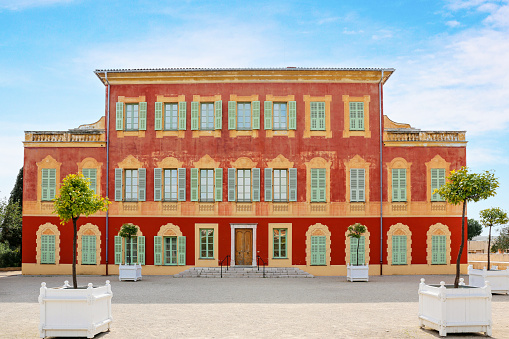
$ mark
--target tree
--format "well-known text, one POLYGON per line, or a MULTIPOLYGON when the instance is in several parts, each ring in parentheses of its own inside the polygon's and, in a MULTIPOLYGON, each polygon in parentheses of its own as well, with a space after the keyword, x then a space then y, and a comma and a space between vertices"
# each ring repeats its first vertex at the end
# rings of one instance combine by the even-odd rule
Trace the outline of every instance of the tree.
POLYGON ((359 266, 359 244, 361 236, 366 232, 366 226, 363 225, 359 223, 355 223, 355 224, 348 227, 348 232, 349 232, 347 236, 351 238, 356 238, 357 240, 357 244, 356 253, 357 253, 356 257, 356 261, 357 261, 355 266, 359 266))
POLYGON ((499 185, 498 180, 490 170, 479 174, 475 173, 470 173, 467 167, 462 167, 461 169, 451 171, 445 184, 432 193, 437 193, 445 199, 449 203, 455 205, 462 205, 461 243, 456 262, 456 275, 454 284, 454 288, 458 288, 460 275, 460 261, 464 246, 465 234, 465 218, 467 202, 477 202, 488 198, 494 196, 499 185))
MULTIPOLYGON (((136 235, 138 230, 137 226, 127 223, 123 224, 119 232, 119 236, 123 238, 127 238, 127 240, 126 244, 130 244, 131 242, 131 237, 136 235)), ((127 250, 127 264, 131 266, 131 252, 127 250)))
POLYGON ((106 198, 95 195, 93 190, 89 187, 90 183, 89 179, 85 179, 80 172, 79 174, 70 174, 63 179, 59 194, 54 198, 54 211, 59 217, 62 225, 72 220, 73 224, 73 261, 72 265, 73 287, 77 290, 76 265, 77 237, 77 220, 82 215, 88 216, 99 211, 106 211, 111 202, 106 198))
POLYGON ((467 221, 468 225, 468 229, 467 236, 468 240, 472 240, 474 237, 479 236, 482 232, 482 225, 476 220, 472 218, 468 218, 467 221))
POLYGON ((23 195, 23 167, 19 170, 14 187, 11 192, 10 194, 9 203, 13 202, 17 202, 18 203, 20 207, 22 207, 23 195))
MULTIPOLYGON (((491 234, 492 226, 508 224, 509 220, 506 212, 496 206, 495 208, 491 208, 480 211, 481 222, 485 227, 489 227, 488 248, 489 250, 491 247, 491 234)), ((488 270, 490 270, 490 252, 488 249, 488 270)))
POLYGON ((22 221, 21 208, 17 202, 10 202, 3 207, 3 212, 0 212, 0 220, 2 220, 1 225, 0 242, 8 243, 9 247, 13 250, 17 248, 21 249, 22 237, 22 221))
POLYGON ((509 250, 509 227, 504 227, 501 231, 499 236, 495 239, 493 244, 491 248, 491 252, 494 253, 501 251, 503 252, 509 250))

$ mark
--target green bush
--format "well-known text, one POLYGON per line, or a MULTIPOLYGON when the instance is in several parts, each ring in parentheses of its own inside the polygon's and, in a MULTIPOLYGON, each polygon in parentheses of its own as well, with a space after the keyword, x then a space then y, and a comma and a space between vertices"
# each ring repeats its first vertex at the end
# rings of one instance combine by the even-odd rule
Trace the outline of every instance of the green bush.
POLYGON ((0 244, 0 268, 9 267, 21 267, 21 253, 19 247, 14 250, 12 250, 7 244, 1 243, 0 244))

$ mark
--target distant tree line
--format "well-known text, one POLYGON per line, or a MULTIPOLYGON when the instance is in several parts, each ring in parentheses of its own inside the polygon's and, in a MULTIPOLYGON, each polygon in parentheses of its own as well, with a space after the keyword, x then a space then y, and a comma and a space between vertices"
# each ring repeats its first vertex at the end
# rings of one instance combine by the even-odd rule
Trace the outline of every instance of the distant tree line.
POLYGON ((21 168, 19 172, 13 189, 8 200, 4 199, 0 201, 0 267, 21 267, 22 227, 22 206, 23 184, 23 168, 21 168))

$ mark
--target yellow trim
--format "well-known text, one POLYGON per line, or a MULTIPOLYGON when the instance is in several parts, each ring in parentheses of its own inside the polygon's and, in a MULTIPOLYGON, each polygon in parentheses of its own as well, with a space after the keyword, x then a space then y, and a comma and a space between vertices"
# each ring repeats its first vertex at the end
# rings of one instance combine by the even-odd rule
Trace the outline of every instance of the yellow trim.
MULTIPOLYGON (((267 138, 271 138, 275 136, 286 136, 290 138, 295 138, 295 130, 290 130, 288 127, 287 130, 265 130, 266 136, 267 138)), ((269 94, 265 97, 265 101, 272 101, 272 103, 285 102, 288 104, 289 101, 295 101, 295 95, 280 96, 276 96, 269 94)), ((260 128, 264 128, 264 121, 262 116, 260 113, 260 128)), ((287 106, 287 123, 289 120, 289 110, 287 106)), ((261 105, 261 110, 265 107, 261 105)), ((297 121, 299 120, 297 116, 297 121)))
POLYGON ((78 172, 82 172, 83 169, 86 168, 96 169, 96 193, 97 195, 101 195, 101 180, 102 172, 101 168, 103 163, 99 162, 95 159, 90 157, 88 157, 77 163, 78 168, 78 172))
POLYGON ((241 157, 236 160, 237 161, 231 162, 231 166, 232 168, 241 169, 249 169, 256 168, 257 162, 252 161, 250 158, 245 157, 241 157))
POLYGON ((60 261, 60 232, 57 226, 48 222, 44 224, 40 225, 36 233, 36 263, 39 265, 59 265, 60 261), (41 235, 55 235, 55 264, 41 264, 41 235))
POLYGON ((388 265, 392 265, 392 240, 392 236, 397 235, 395 236, 403 235, 407 236, 406 251, 407 265, 393 265, 396 267, 407 266, 411 265, 412 259, 411 252, 412 254, 412 237, 411 239, 412 233, 408 226, 401 223, 396 224, 392 225, 387 233, 387 259, 388 265))
MULTIPOLYGON (((255 138, 259 136, 259 129, 243 130, 239 130, 235 129, 233 130, 228 130, 230 138, 235 138, 239 136, 250 136, 255 138)), ((230 94, 230 101, 241 102, 248 102, 259 101, 259 95, 243 96, 239 96, 235 94, 230 94)), ((262 128, 262 116, 261 111, 260 114, 260 128, 262 128)), ((237 117, 237 105, 235 108, 235 114, 237 117)), ((251 111, 251 122, 252 120, 252 109, 251 111)), ((260 104, 260 110, 262 109, 260 104)), ((252 127, 252 121, 251 124, 252 127)))
POLYGON ((447 266, 451 266, 451 233, 446 225, 439 223, 431 225, 427 233, 427 264, 432 267, 447 266), (432 235, 446 235, 446 265, 438 265, 432 264, 432 235))
POLYGON ((98 226, 89 223, 81 226, 77 233, 77 264, 80 266, 88 267, 92 266, 96 266, 100 265, 101 261, 101 233, 98 226), (86 264, 88 265, 82 265, 82 235, 92 235, 96 236, 96 264, 92 265, 86 264))
POLYGON ((220 162, 214 160, 210 155, 206 154, 197 161, 193 162, 194 168, 212 169, 219 168, 220 168, 220 162))
MULTIPOLYGON (((164 130, 164 108, 163 110, 163 114, 162 118, 163 128, 162 130, 157 130, 156 133, 156 138, 162 138, 168 136, 174 136, 180 138, 184 138, 186 130, 164 130)), ((167 97, 163 95, 157 95, 156 98, 156 102, 162 102, 164 107, 165 102, 166 103, 176 103, 185 102, 185 95, 172 96, 168 97, 167 97)), ((187 116, 187 111, 186 113, 186 118, 187 116)), ((186 124, 187 126, 187 121, 186 124)))
POLYGON ((129 155, 116 165, 118 165, 118 168, 127 169, 133 169, 144 168, 144 164, 135 157, 133 155, 129 155))
MULTIPOLYGON (((365 253, 364 251, 365 264, 369 264, 370 262, 370 233, 368 228, 366 225, 366 231, 363 235, 365 238, 365 253)), ((350 262, 350 249, 351 237, 348 236, 349 232, 348 229, 345 233, 345 261, 348 265, 350 262)))
POLYGON ((303 138, 309 138, 315 136, 319 136, 327 138, 332 138, 332 132, 330 119, 331 117, 330 107, 332 100, 332 95, 316 96, 304 95, 303 99, 305 106, 305 127, 303 135, 303 138), (325 131, 317 130, 311 130, 311 122, 310 103, 313 102, 325 102, 325 131))
POLYGON ((427 190, 426 200, 427 202, 431 202, 431 169, 440 168, 444 168, 446 177, 449 175, 450 171, 450 167, 451 163, 442 158, 441 156, 437 154, 437 155, 430 160, 430 161, 425 163, 426 167, 426 192, 427 190))
POLYGON ((370 111, 369 107, 370 99, 370 95, 365 95, 362 97, 352 97, 348 95, 343 95, 342 99, 344 103, 344 124, 343 137, 348 138, 352 136, 361 136, 365 138, 371 138, 371 134, 369 122, 370 111), (350 102, 364 102, 364 131, 350 131, 350 102))
POLYGON ((311 236, 326 236, 326 265, 315 265, 322 267, 330 267, 331 255, 331 233, 329 230, 328 226, 324 225, 320 223, 316 223, 316 224, 309 226, 308 230, 306 233, 306 267, 315 267, 311 265, 311 236))
MULTIPOLYGON (((206 136, 212 136, 216 138, 220 138, 222 129, 214 129, 212 130, 192 130, 192 138, 196 138, 206 136)), ((205 96, 197 95, 193 95, 193 102, 199 102, 200 104, 203 102, 210 102, 215 103, 215 101, 222 100, 220 95, 205 96)), ((198 116, 201 117, 201 105, 198 105, 198 116)), ((214 107, 214 120, 215 118, 215 105, 214 107)), ((220 113, 223 115, 223 112, 220 113)), ((215 126, 215 120, 214 123, 215 126)), ((200 121, 199 124, 200 126, 200 121)))
POLYGON ((400 215, 408 214, 410 209, 408 207, 411 203, 411 167, 412 163, 408 162, 403 158, 397 157, 390 162, 386 163, 387 169, 388 196, 388 200, 390 205, 389 210, 389 214, 396 214, 400 215), (406 202, 400 202, 392 201, 392 169, 406 169, 406 202))
MULTIPOLYGON (((321 157, 316 157, 307 162, 303 163, 306 167, 306 201, 310 203, 311 201, 311 176, 310 172, 312 168, 326 168, 326 203, 330 203, 330 170, 332 165, 332 161, 328 161, 321 157)), ((313 202, 312 204, 321 204, 313 202)))
POLYGON ((96 147, 94 148, 101 147, 106 147, 106 142, 104 141, 99 141, 95 142, 23 142, 25 147, 25 148, 46 147, 54 148, 63 147, 89 148, 96 147))
POLYGON ((350 206, 347 210, 348 214, 362 215, 366 215, 366 205, 369 205, 370 183, 370 163, 366 161, 361 157, 357 154, 352 158, 348 161, 344 161, 345 169, 346 173, 345 174, 346 181, 345 186, 346 189, 345 194, 345 199, 346 203, 350 206), (350 169, 356 169, 365 169, 365 202, 350 202, 350 169), (352 206, 359 206, 359 208, 352 208, 352 206))
POLYGON ((219 266, 218 261, 218 223, 195 223, 195 267, 215 267, 219 266), (213 253, 213 258, 208 259, 204 259, 200 258, 200 248, 201 250, 200 241, 200 229, 213 229, 214 234, 213 236, 214 240, 213 246, 214 246, 213 250, 214 254, 213 253))
POLYGON ((387 147, 467 147, 467 141, 449 142, 442 142, 436 141, 438 142, 426 141, 409 141, 405 142, 397 141, 384 141, 384 146, 387 147))
MULTIPOLYGON (((145 137, 145 131, 143 130, 131 131, 125 131, 125 122, 126 118, 125 109, 125 104, 130 103, 135 103, 146 102, 146 97, 144 96, 132 97, 118 96, 117 101, 117 102, 121 102, 124 103, 123 108, 123 118, 124 116, 123 122, 124 126, 123 127, 124 130, 120 131, 116 131, 117 133, 117 138, 131 137, 145 137)), ((148 119, 148 113, 147 115, 147 121, 148 119)))
POLYGON ((39 162, 36 163, 37 169, 37 201, 43 203, 51 203, 53 206, 53 203, 49 201, 42 202, 42 169, 56 169, 56 173, 55 178, 56 182, 55 193, 55 197, 59 195, 60 181, 60 171, 61 163, 55 160, 51 155, 47 155, 46 157, 39 162))
POLYGON ((268 226, 269 251, 269 267, 292 267, 292 242, 293 244, 292 237, 292 223, 269 223, 268 226), (287 229, 286 243, 287 257, 286 259, 280 258, 274 258, 273 255, 274 240, 273 231, 275 229, 283 229, 283 228, 287 229))

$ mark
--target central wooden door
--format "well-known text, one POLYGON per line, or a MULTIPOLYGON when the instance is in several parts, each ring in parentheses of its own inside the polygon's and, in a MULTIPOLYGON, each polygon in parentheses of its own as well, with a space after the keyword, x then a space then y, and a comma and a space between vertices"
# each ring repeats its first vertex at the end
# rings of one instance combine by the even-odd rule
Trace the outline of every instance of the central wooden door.
POLYGON ((251 266, 253 262, 253 229, 235 229, 235 265, 247 265, 251 266))

